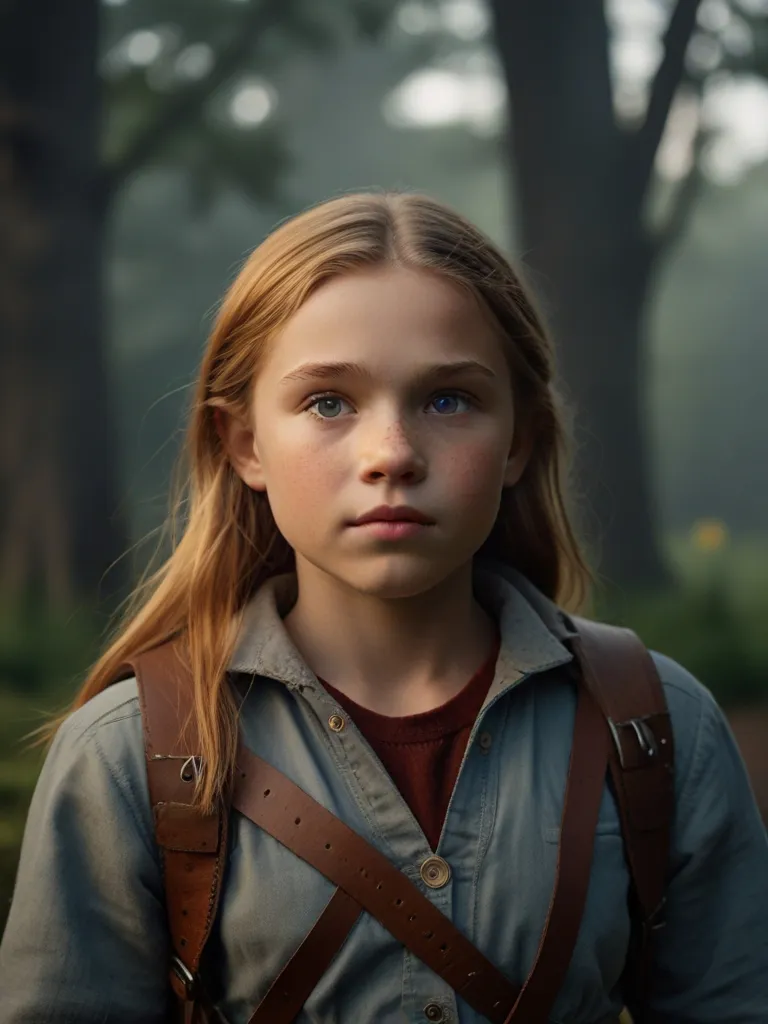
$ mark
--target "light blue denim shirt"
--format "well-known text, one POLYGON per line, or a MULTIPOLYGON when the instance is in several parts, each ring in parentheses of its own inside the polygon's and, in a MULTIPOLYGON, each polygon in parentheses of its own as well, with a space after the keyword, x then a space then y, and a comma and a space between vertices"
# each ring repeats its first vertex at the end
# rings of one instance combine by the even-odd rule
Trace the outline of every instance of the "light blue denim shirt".
MULTIPOLYGON (((281 619, 295 599, 295 575, 280 576, 264 585, 250 603, 231 667, 244 701, 241 726, 248 745, 380 850, 514 982, 523 983, 535 955, 552 891, 575 708, 575 694, 560 670, 570 659, 558 611, 523 579, 492 563, 475 569, 475 594, 500 624, 502 642, 493 682, 473 730, 451 800, 437 851, 452 868, 448 883, 436 890, 423 885, 418 868, 431 851, 411 811, 360 732, 318 682, 294 647, 281 619), (345 718, 341 732, 328 727, 334 713, 345 718)), ((68 718, 46 759, 30 808, 10 917, 0 950, 0 1023, 5 1024, 158 1024, 164 1019, 169 951, 159 856, 153 837, 136 682, 130 679, 110 687, 68 718)), ((676 746, 676 808, 669 870, 667 927, 657 934, 654 1024, 766 1024, 768 1020, 768 843, 739 754, 722 713, 706 689, 674 662, 655 654, 671 712, 676 746)), ((209 992, 228 1023, 244 1023, 322 911, 334 890, 330 882, 236 812, 219 916, 202 964, 209 992)), ((480 1024, 484 1019, 364 912, 297 1019, 302 1024, 423 1024, 426 1004, 440 1004, 446 1022, 480 1024)), ((624 1005, 618 988, 629 937, 627 873, 616 806, 606 787, 599 819, 588 900, 570 967, 549 1019, 560 1024, 590 1024, 624 1005)))

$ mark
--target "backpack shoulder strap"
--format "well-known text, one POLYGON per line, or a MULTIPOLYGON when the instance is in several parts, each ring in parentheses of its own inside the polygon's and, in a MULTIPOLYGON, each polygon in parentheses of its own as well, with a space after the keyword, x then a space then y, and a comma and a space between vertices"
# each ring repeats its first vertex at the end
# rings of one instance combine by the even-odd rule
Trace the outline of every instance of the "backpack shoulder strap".
POLYGON ((193 712, 192 677, 179 642, 172 640, 129 659, 120 669, 116 678, 124 678, 132 674, 137 678, 143 726, 149 795, 152 806, 156 841, 161 851, 167 911, 171 941, 170 984, 184 1011, 182 1020, 192 1020, 195 1005, 205 1000, 198 977, 200 959, 217 911, 222 871, 226 861, 229 808, 222 806, 212 815, 204 816, 192 804, 195 780, 202 769, 198 733, 193 712))
POLYGON ((630 954, 628 983, 642 1006, 648 992, 652 932, 663 925, 663 910, 674 803, 674 750, 672 728, 662 684, 654 663, 646 647, 632 631, 575 617, 569 617, 578 634, 572 645, 582 670, 583 681, 593 694, 607 720, 613 741, 609 765, 620 816, 625 849, 633 884, 633 892, 640 929, 630 954))

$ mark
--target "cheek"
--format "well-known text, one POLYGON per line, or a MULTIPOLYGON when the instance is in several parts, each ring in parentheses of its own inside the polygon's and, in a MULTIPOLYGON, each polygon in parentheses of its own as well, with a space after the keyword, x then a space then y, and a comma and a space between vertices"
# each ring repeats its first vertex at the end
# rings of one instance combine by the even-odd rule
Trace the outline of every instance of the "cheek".
POLYGON ((343 470, 329 445, 307 440, 306 434, 296 437, 286 432, 275 447, 269 459, 271 472, 267 473, 270 497, 276 516, 281 510, 293 521, 316 521, 319 509, 328 509, 329 499, 334 495, 338 496, 343 470))
POLYGON ((444 473, 454 495, 470 497, 483 494, 494 494, 502 488, 504 461, 500 453, 486 445, 456 445, 450 449, 447 455, 444 473))

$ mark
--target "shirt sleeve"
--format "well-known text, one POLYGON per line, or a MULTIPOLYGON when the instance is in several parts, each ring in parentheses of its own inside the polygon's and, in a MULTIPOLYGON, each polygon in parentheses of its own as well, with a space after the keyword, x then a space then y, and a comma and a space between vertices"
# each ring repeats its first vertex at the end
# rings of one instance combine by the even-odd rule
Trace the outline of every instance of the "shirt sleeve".
POLYGON ((743 762, 726 719, 711 695, 675 664, 676 672, 685 674, 698 691, 699 718, 688 773, 678 788, 667 893, 666 926, 656 933, 650 1019, 656 1024, 764 1024, 768 1019, 768 839, 758 811, 743 762))
MULTIPOLYGON (((131 1024, 160 1024, 166 1019, 169 943, 158 854, 153 845, 146 777, 143 762, 140 716, 134 700, 93 722, 92 701, 69 718, 61 727, 48 754, 30 804, 14 893, 0 954, 0 1024, 102 1024, 109 1021, 131 1024)), ((106 701, 106 693, 93 701, 106 701)))

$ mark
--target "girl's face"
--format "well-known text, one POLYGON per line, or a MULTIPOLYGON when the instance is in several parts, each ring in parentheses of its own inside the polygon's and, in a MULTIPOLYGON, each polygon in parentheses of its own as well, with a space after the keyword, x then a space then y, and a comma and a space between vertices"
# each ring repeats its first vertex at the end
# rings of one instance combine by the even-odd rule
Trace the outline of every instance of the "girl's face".
POLYGON ((499 507, 502 489, 520 479, 527 457, 526 447, 514 438, 510 373, 493 326, 472 295, 438 274, 384 265, 330 280, 311 295, 277 336, 255 384, 250 424, 228 424, 227 444, 234 467, 251 488, 266 491, 277 526, 295 551, 300 578, 305 563, 362 593, 384 597, 411 597, 436 585, 469 561, 491 532, 499 507), (378 506, 409 505, 434 521, 401 538, 382 537, 375 528, 352 524, 355 519, 378 506))

